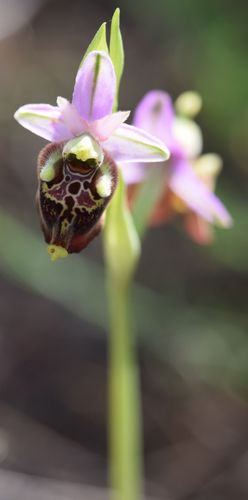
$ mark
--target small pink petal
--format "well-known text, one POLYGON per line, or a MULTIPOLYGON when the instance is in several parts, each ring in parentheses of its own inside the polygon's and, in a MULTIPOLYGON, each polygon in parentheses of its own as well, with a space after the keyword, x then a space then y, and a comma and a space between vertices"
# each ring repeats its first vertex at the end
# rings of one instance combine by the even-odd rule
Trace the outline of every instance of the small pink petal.
POLYGON ((62 97, 58 97, 57 100, 58 107, 61 113, 61 118, 67 128, 73 136, 77 136, 83 133, 87 128, 87 123, 82 119, 74 105, 72 104, 66 99, 62 97))
POLYGON ((100 141, 104 141, 108 139, 114 132, 118 127, 120 125, 129 118, 130 111, 120 111, 115 113, 110 114, 94 122, 90 126, 90 130, 92 131, 92 135, 100 141))
POLYGON ((80 114, 86 121, 91 122, 99 119, 111 113, 115 96, 116 88, 116 78, 114 68, 111 59, 105 52, 99 51, 91 51, 84 61, 77 74, 74 89, 72 102, 80 114))

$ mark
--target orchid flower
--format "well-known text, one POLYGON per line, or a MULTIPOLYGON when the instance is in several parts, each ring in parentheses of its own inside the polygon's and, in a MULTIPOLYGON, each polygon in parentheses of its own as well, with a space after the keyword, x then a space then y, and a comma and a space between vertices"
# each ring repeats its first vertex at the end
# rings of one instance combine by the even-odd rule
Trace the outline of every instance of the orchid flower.
MULTIPOLYGON (((199 243, 205 244, 211 241, 210 224, 216 223, 224 227, 229 227, 232 221, 231 217, 222 203, 213 192, 215 185, 214 180, 220 169, 220 159, 215 155, 207 155, 199 156, 202 150, 202 136, 200 128, 193 120, 185 116, 177 115, 170 96, 162 91, 150 91, 145 96, 137 106, 134 116, 134 125, 142 128, 148 132, 154 134, 158 139, 167 144, 171 154, 170 160, 165 164, 164 179, 164 186, 161 196, 153 210, 151 224, 161 223, 176 213, 183 214, 185 227, 191 237, 199 243), (208 172, 208 176, 200 175, 200 164, 208 172)), ((138 162, 133 165, 122 165, 124 178, 129 186, 129 195, 132 204, 139 184, 144 181, 147 174, 152 168, 151 164, 142 165, 138 162)), ((195 93, 186 93, 177 100, 176 106, 179 111, 194 115, 200 109, 200 99, 195 93)))
POLYGON ((15 113, 16 120, 25 128, 51 142, 41 151, 38 161, 38 169, 39 191, 37 197, 42 226, 46 241, 49 245, 49 253, 54 258, 66 256, 68 252, 77 252, 84 248, 99 231, 101 227, 102 215, 114 192, 117 182, 117 169, 116 162, 153 162, 166 160, 170 154, 165 144, 148 132, 124 123, 129 115, 129 111, 111 112, 116 95, 116 77, 113 63, 106 52, 96 50, 89 53, 78 70, 71 102, 62 97, 57 97, 57 106, 46 104, 28 104, 21 107, 15 113))

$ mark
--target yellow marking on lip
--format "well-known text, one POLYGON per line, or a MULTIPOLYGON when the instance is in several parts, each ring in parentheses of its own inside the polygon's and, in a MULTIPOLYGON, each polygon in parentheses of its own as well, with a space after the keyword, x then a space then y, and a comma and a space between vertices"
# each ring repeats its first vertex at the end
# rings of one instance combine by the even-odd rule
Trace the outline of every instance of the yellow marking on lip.
POLYGON ((57 245, 51 244, 49 244, 47 248, 49 254, 52 262, 53 262, 59 259, 62 259, 68 256, 68 251, 63 247, 57 245))

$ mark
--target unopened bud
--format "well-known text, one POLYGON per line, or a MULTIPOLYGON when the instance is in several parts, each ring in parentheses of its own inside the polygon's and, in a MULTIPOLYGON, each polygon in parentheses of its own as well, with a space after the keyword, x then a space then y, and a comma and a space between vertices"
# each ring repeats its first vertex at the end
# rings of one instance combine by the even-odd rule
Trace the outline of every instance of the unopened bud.
POLYGON ((183 93, 176 99, 175 104, 175 108, 178 114, 184 116, 188 118, 194 118, 200 111, 202 107, 202 99, 200 95, 196 92, 192 91, 187 91, 183 93))

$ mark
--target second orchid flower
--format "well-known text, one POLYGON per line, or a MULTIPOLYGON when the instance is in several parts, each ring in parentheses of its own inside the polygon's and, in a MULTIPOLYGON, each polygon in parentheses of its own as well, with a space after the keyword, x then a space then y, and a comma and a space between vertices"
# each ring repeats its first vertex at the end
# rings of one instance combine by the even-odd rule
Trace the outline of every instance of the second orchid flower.
MULTIPOLYGON (((211 224, 216 223, 223 227, 229 227, 232 222, 231 216, 217 196, 213 192, 215 185, 215 179, 221 168, 221 160, 216 154, 200 155, 202 148, 202 137, 201 130, 195 122, 187 117, 178 115, 168 94, 162 91, 151 91, 146 94, 137 107, 134 116, 134 125, 142 128, 146 131, 153 134, 160 140, 169 147, 171 154, 170 160, 165 164, 164 175, 161 181, 161 194, 152 210, 150 222, 156 224, 166 221, 177 213, 183 216, 185 228, 192 238, 199 243, 206 244, 212 240, 211 224)), ((129 187, 129 200, 134 204, 138 188, 145 180, 147 175, 154 167, 150 164, 143 165, 138 162, 132 165, 122 165, 123 175, 129 187)), ((186 93, 178 99, 176 106, 178 110, 190 113, 189 103, 194 113, 199 110, 199 99, 197 95, 192 93, 186 93)))

